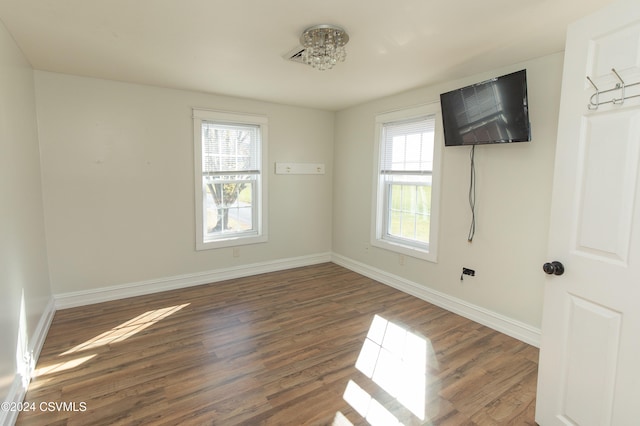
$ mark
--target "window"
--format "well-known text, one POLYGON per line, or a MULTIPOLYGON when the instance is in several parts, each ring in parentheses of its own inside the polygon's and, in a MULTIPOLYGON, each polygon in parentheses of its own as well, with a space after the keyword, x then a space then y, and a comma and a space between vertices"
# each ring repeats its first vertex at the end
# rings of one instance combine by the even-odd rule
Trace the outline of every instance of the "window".
POLYGON ((194 109, 194 137, 196 200, 196 248, 200 250, 266 241, 266 220, 265 175, 263 171, 266 163, 263 154, 266 150, 267 121, 265 117, 194 109))
POLYGON ((420 258, 435 261, 436 257, 438 207, 439 157, 441 148, 441 120, 438 104, 431 105, 379 115, 376 119, 376 133, 378 142, 374 204, 374 217, 372 221, 372 245, 420 258))

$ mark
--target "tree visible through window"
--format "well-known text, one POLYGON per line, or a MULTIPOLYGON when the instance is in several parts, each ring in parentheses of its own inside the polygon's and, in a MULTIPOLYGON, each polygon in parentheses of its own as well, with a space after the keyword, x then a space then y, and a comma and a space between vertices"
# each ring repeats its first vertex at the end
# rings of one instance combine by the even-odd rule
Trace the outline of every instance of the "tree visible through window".
POLYGON ((261 156, 266 128, 266 120, 256 120, 255 117, 205 111, 194 110, 194 130, 196 134, 196 179, 201 190, 197 203, 198 248, 217 247, 252 242, 250 239, 264 240, 263 221, 262 217, 264 200, 262 196, 263 178, 263 160, 261 156))
POLYGON ((234 126, 203 122, 202 126, 203 154, 203 184, 206 188, 206 207, 207 213, 206 234, 218 234, 242 232, 253 229, 252 209, 255 180, 259 173, 255 154, 259 138, 259 126, 234 126))

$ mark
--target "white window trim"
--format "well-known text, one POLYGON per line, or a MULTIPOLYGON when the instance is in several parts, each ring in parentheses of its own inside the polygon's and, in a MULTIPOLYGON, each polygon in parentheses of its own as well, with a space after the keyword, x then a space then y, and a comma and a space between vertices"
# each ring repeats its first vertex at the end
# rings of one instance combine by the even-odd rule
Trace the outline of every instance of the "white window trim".
POLYGON ((266 242, 268 238, 267 227, 268 222, 267 217, 268 208, 267 189, 268 162, 267 158, 268 146, 268 120, 266 116, 193 108, 194 154, 195 200, 196 250, 204 250, 266 242), (261 159, 261 168, 259 178, 261 182, 261 189, 257 195, 257 219, 256 223, 257 233, 249 235, 231 236, 214 241, 204 242, 203 225, 203 217, 204 211, 203 200, 202 169, 202 121, 212 121, 220 123, 256 125, 260 127, 261 135, 261 142, 258 154, 261 159))
POLYGON ((380 248, 413 257, 437 263, 438 234, 439 224, 441 168, 443 139, 441 111, 439 102, 432 103, 385 113, 377 115, 375 120, 374 171, 373 181, 372 214, 370 240, 371 245, 380 248), (427 115, 435 117, 434 148, 434 158, 432 175, 430 233, 428 246, 427 250, 410 245, 383 239, 383 222, 386 216, 384 203, 385 197, 383 193, 385 186, 380 184, 381 142, 382 130, 385 123, 416 118, 427 115))

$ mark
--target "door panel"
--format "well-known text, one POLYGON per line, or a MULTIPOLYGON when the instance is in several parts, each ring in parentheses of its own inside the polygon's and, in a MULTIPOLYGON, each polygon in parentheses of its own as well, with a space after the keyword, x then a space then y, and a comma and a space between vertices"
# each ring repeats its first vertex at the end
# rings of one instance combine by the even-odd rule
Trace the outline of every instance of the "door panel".
POLYGON ((587 65, 587 75, 594 79, 602 83, 604 88, 619 81, 611 74, 611 70, 612 64, 615 64, 617 70, 624 72, 628 70, 636 70, 640 69, 640 24, 632 24, 628 26, 624 26, 610 33, 605 33, 602 35, 593 37, 589 45, 589 62, 587 65))
POLYGON ((607 424, 606 419, 610 419, 613 410, 614 392, 614 380, 616 375, 621 319, 621 314, 574 295, 568 295, 569 322, 566 353, 563 403, 562 414, 567 424, 607 424), (593 351, 592 346, 594 340, 599 342, 603 350, 593 351), (594 401, 595 403, 584 406, 582 401, 594 401))
POLYGON ((546 276, 536 411, 536 421, 543 426, 556 425, 637 425, 640 382, 640 229, 640 107, 640 93, 640 0, 617 0, 598 12, 570 26, 567 35, 550 220, 548 259, 560 261, 566 267, 563 276, 546 276))
POLYGON ((628 256, 635 193, 638 180, 638 157, 640 150, 638 142, 640 134, 640 107, 629 110, 621 111, 606 111, 592 114, 583 118, 584 124, 581 132, 580 145, 581 155, 579 167, 581 171, 578 181, 582 185, 579 189, 578 212, 575 249, 577 253, 596 257, 603 261, 613 260, 626 264, 628 256))

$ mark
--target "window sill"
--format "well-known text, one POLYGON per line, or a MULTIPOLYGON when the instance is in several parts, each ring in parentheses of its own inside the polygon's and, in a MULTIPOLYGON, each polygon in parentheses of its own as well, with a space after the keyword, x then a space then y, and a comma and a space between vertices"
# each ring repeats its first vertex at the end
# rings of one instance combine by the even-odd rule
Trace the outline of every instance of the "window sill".
POLYGON ((371 245, 376 247, 404 255, 431 262, 436 263, 437 259, 436 253, 431 252, 427 250, 395 243, 380 239, 374 239, 371 241, 371 245))
POLYGON ((267 242, 268 240, 267 235, 262 235, 258 236, 253 236, 231 237, 208 242, 200 241, 196 241, 196 250, 198 251, 222 248, 231 247, 254 244, 267 242))

